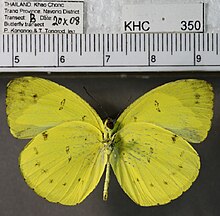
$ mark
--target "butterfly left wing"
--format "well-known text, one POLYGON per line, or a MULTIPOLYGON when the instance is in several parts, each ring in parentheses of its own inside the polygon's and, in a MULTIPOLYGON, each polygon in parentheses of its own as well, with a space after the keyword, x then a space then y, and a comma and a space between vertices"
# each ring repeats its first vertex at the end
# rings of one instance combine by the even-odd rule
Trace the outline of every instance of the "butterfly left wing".
POLYGON ((192 182, 197 178, 200 167, 200 160, 198 155, 188 142, 171 132, 167 130, 149 123, 132 123, 125 126, 119 131, 117 132, 113 143, 114 147, 110 158, 110 162, 118 181, 122 188, 133 201, 142 206, 151 206, 159 204, 165 204, 178 197, 191 186, 192 182))
POLYGON ((78 95, 66 88, 54 82, 44 79, 36 77, 21 77, 10 81, 7 87, 6 110, 8 117, 8 123, 12 134, 16 137, 22 139, 32 138, 42 131, 60 124, 67 121, 83 121, 91 124, 97 127, 98 129, 103 130, 103 124, 101 119, 92 107, 78 95))
POLYGON ((76 121, 64 123, 43 132, 38 135, 25 147, 20 156, 20 168, 26 182, 39 195, 52 202, 57 202, 66 205, 75 205, 83 201, 94 189, 98 183, 104 171, 106 163, 106 159, 103 152, 102 133, 95 127, 88 123, 76 121))

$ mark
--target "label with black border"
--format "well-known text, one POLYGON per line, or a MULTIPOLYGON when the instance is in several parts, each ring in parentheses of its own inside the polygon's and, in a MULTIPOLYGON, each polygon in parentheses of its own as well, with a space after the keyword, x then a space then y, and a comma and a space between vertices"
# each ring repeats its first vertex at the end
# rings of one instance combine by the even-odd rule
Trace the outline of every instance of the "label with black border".
POLYGON ((138 33, 143 32, 141 33, 154 32, 201 32, 199 33, 205 32, 205 3, 188 3, 190 4, 178 3, 175 4, 171 3, 163 4, 151 3, 153 4, 124 5, 122 11, 122 31, 126 33, 138 33))
POLYGON ((35 1, 37 0, 28 1, 2 0, 1 5, 1 11, 2 15, 0 19, 1 25, 1 33, 66 33, 70 34, 75 33, 83 33, 83 16, 84 0, 78 1, 67 1, 63 0, 55 1, 57 0, 47 1, 35 1))

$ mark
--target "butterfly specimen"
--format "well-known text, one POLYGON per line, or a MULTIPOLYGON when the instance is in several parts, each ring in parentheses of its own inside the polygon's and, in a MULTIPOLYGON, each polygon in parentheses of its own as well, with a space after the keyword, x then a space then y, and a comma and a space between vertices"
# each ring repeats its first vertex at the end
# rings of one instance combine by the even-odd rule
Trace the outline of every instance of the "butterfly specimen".
POLYGON ((20 154, 19 163, 21 171, 27 184, 39 195, 50 201, 68 205, 75 205, 83 201, 95 188, 105 170, 105 177, 103 195, 103 199, 107 201, 110 176, 110 170, 112 169, 120 185, 126 194, 136 203, 142 206, 149 206, 165 204, 178 197, 192 185, 198 175, 200 167, 200 159, 197 153, 188 142, 199 143, 205 139, 210 128, 213 111, 213 91, 211 85, 203 80, 190 79, 174 81, 155 88, 139 98, 127 108, 123 112, 116 121, 113 128, 109 127, 109 119, 103 122, 94 109, 79 96, 66 88, 48 80, 34 77, 23 77, 12 80, 8 85, 6 98, 8 121, 11 133, 18 139, 32 139, 20 154))

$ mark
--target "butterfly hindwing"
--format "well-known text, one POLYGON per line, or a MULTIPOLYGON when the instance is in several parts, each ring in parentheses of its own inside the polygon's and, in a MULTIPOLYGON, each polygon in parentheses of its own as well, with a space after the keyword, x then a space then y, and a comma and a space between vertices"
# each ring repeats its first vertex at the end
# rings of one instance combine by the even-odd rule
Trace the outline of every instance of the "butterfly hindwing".
POLYGON ((203 141, 206 137, 211 124, 211 119, 213 115, 213 93, 211 85, 204 80, 189 79, 185 80, 180 80, 162 85, 152 90, 139 98, 124 111, 118 119, 114 129, 116 131, 128 124, 132 122, 145 122, 152 123, 167 129, 191 142, 196 143, 203 141))
POLYGON ((8 85, 6 102, 7 108, 8 121, 11 132, 16 138, 32 138, 42 131, 64 122, 74 120, 87 122, 92 124, 101 130, 103 130, 103 124, 100 118, 92 107, 80 97, 76 94, 66 88, 48 80, 34 77, 22 77, 11 81, 8 85))
POLYGON ((21 153, 20 158, 20 168, 25 180, 30 187, 34 189, 36 193, 52 202, 57 202, 66 205, 74 205, 84 200, 97 185, 104 171, 106 163, 106 158, 103 152, 102 133, 95 127, 88 123, 72 121, 64 123, 43 132, 36 136, 25 148, 21 153))
POLYGON ((149 206, 167 203, 176 198, 189 188, 198 175, 200 167, 200 160, 198 155, 188 142, 171 132, 155 125, 147 123, 132 123, 125 126, 119 131, 116 134, 113 145, 114 145, 114 149, 111 155, 110 162, 119 183, 123 189, 133 201, 142 206, 149 206))

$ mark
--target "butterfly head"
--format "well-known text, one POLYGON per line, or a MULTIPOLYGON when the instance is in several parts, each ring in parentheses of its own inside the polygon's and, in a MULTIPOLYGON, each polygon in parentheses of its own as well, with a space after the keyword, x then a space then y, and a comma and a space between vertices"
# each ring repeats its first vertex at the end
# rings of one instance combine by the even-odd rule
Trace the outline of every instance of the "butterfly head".
POLYGON ((114 128, 114 122, 111 118, 107 118, 104 123, 105 128, 107 129, 107 128, 111 130, 114 128))

